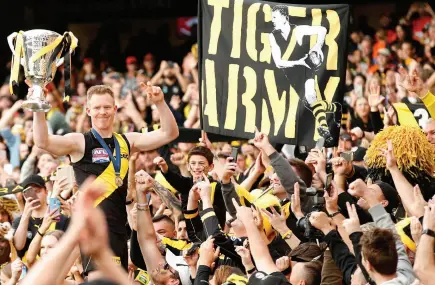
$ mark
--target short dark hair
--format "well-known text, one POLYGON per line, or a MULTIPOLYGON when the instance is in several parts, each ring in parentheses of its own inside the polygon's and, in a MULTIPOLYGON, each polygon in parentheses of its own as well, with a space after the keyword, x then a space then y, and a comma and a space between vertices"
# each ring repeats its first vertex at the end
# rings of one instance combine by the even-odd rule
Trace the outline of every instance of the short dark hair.
POLYGON ((312 177, 313 175, 311 170, 307 164, 303 161, 299 159, 293 158, 288 160, 291 166, 295 168, 296 172, 296 173, 305 183, 307 187, 310 187, 312 183, 312 177))
POLYGON ((360 243, 362 248, 362 252, 364 257, 373 267, 379 274, 386 275, 391 275, 396 273, 397 269, 398 258, 398 254, 396 248, 396 238, 393 233, 390 229, 375 228, 365 232, 361 238, 360 243))
POLYGON ((277 11, 282 15, 286 17, 288 19, 289 16, 288 11, 288 6, 282 5, 275 5, 272 9, 272 13, 277 11))
POLYGON ((310 285, 320 285, 321 283, 322 262, 318 261, 309 261, 311 262, 304 263, 304 278, 305 284, 310 285))
POLYGON ((162 214, 163 215, 154 216, 152 220, 153 223, 156 223, 161 221, 165 221, 169 223, 174 225, 175 227, 175 224, 173 220, 167 216, 162 214))
POLYGON ((188 156, 188 161, 190 161, 190 159, 193 155, 197 155, 205 157, 210 165, 213 164, 214 155, 213 154, 209 148, 202 146, 196 146, 189 151, 188 156))

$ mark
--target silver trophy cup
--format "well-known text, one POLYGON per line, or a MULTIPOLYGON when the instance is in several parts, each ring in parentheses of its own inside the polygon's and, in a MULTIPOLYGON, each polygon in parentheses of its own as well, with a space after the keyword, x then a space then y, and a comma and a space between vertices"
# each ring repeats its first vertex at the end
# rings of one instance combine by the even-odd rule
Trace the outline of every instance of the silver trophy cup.
MULTIPOLYGON (((27 96, 27 100, 23 102, 22 107, 30 110, 34 112, 45 112, 49 111, 51 107, 45 98, 43 88, 54 79, 57 67, 63 64, 64 59, 60 57, 61 51, 58 51, 59 54, 52 56, 56 49, 51 50, 34 60, 31 58, 43 48, 51 44, 62 36, 55 32, 47 30, 36 29, 34 30, 30 30, 23 33, 23 49, 24 53, 20 60, 20 64, 24 67, 25 78, 30 81, 33 89, 33 92, 27 96)), ((12 33, 7 39, 12 52, 15 53, 14 40, 17 37, 18 33, 12 33)))

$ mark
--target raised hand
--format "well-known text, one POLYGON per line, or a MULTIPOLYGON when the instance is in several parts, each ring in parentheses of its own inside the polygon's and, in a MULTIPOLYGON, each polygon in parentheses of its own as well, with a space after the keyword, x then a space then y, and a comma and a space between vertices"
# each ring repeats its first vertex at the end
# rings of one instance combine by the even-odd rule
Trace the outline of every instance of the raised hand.
POLYGON ((51 211, 50 212, 49 207, 47 207, 47 210, 44 216, 41 226, 39 227, 39 231, 43 234, 45 234, 48 230, 50 226, 56 219, 60 217, 60 213, 58 210, 60 209, 54 209, 51 211))
POLYGON ((157 165, 161 170, 163 173, 167 173, 168 171, 168 166, 166 162, 163 158, 159 156, 160 157, 156 157, 153 161, 153 163, 157 165))
MULTIPOLYGON (((244 246, 236 246, 235 249, 237 254, 241 257, 242 261, 242 263, 247 270, 254 268, 254 267, 249 249, 244 246)), ((245 243, 247 241, 246 239, 245 243)))
POLYGON ((285 208, 281 209, 281 213, 277 212, 274 207, 270 207, 272 213, 271 213, 265 209, 261 209, 262 212, 268 219, 273 228, 281 234, 287 233, 288 229, 286 222, 286 215, 284 209, 285 208))
POLYGON ((294 186, 294 194, 291 195, 291 209, 294 215, 299 219, 303 217, 304 215, 301 208, 300 197, 300 187, 298 182, 296 182, 294 186))
POLYGON ((357 198, 360 198, 365 196, 367 190, 367 186, 365 182, 363 180, 359 179, 355 180, 357 181, 352 182, 349 186, 348 193, 353 196, 357 198))
POLYGON ((382 104, 385 99, 385 97, 380 95, 380 86, 377 86, 371 85, 369 89, 370 91, 368 98, 368 101, 372 112, 376 112, 379 110, 378 107, 378 106, 382 104))
POLYGON ((423 98, 428 93, 428 89, 421 78, 420 78, 416 69, 415 68, 411 75, 409 75, 406 69, 402 66, 399 69, 399 78, 398 85, 402 87, 408 91, 408 92, 412 92, 417 94, 419 98, 423 98))
POLYGON ((270 143, 267 135, 261 132, 257 129, 256 130, 254 140, 254 145, 261 150, 263 150, 269 146, 270 146, 270 143))
POLYGON ((251 208, 240 206, 237 201, 233 198, 232 200, 233 204, 237 211, 237 217, 244 225, 251 224, 255 224, 255 220, 253 212, 251 208))
POLYGON ((394 152, 393 145, 391 140, 388 140, 387 143, 387 149, 380 149, 380 150, 385 158, 386 158, 386 166, 389 171, 394 170, 398 168, 397 161, 394 152))
POLYGON ((411 224, 410 226, 411 230, 411 234, 412 238, 417 246, 418 246, 421 236, 423 228, 418 218, 413 216, 412 218, 411 216, 411 224))
POLYGON ((290 267, 291 261, 289 257, 287 256, 283 256, 276 260, 276 265, 279 271, 283 271, 290 267))
POLYGON ((332 230, 334 230, 334 226, 332 226, 331 221, 331 219, 323 212, 312 212, 309 218, 309 220, 312 225, 312 226, 321 231, 326 235, 327 234, 332 230))
POLYGON ((230 158, 227 158, 226 163, 224 167, 224 171, 221 180, 223 184, 227 184, 231 182, 231 178, 235 175, 237 167, 237 163, 233 162, 234 161, 230 158))
POLYGON ((331 215, 335 213, 339 210, 338 203, 338 190, 335 181, 332 181, 332 184, 331 189, 329 195, 327 191, 325 191, 324 196, 326 207, 327 212, 331 215))
POLYGON ((143 170, 139 170, 135 175, 136 187, 136 191, 142 193, 142 194, 146 194, 152 187, 153 189, 153 178, 147 173, 143 170))
POLYGON ((425 206, 425 212, 423 222, 423 230, 428 229, 434 231, 435 231, 435 206, 431 205, 432 206, 425 206))
POLYGON ((214 263, 214 262, 219 256, 220 250, 218 246, 215 250, 214 245, 214 239, 210 235, 207 240, 201 244, 200 249, 200 255, 198 263, 200 265, 205 265, 211 268, 214 263))
POLYGON ((349 214, 349 218, 343 221, 343 226, 347 233, 350 235, 355 232, 359 232, 361 231, 359 218, 354 204, 350 205, 349 202, 346 202, 347 210, 349 214))
POLYGON ((171 155, 170 159, 173 164, 179 167, 185 165, 186 165, 187 161, 186 160, 186 156, 182 153, 176 153, 171 155))
POLYGON ((164 95, 160 87, 151 85, 151 82, 147 82, 147 84, 146 84, 142 82, 141 81, 140 86, 143 90, 144 89, 148 99, 150 100, 152 104, 158 104, 164 102, 164 95))

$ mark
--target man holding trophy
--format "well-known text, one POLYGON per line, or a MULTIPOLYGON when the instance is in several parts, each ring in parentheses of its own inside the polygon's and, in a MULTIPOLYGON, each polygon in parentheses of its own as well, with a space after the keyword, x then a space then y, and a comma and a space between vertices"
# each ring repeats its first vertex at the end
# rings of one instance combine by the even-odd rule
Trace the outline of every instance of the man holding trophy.
MULTIPOLYGON (((34 111, 33 128, 35 145, 57 156, 70 155, 77 182, 80 186, 90 176, 97 177, 92 183, 104 184, 105 192, 96 202, 96 206, 100 206, 105 213, 109 229, 110 244, 115 255, 113 259, 127 269, 128 262, 127 235, 125 226, 127 222, 126 206, 133 201, 126 201, 127 190, 129 157, 131 153, 153 150, 171 142, 178 137, 179 131, 174 117, 164 100, 164 95, 160 88, 151 85, 142 83, 142 87, 151 101, 158 109, 160 116, 161 128, 155 131, 147 133, 132 133, 118 134, 113 132, 113 125, 117 109, 114 98, 114 93, 109 86, 99 85, 91 87, 87 93, 87 102, 86 109, 87 115, 91 117, 92 129, 87 133, 70 133, 64 136, 50 135, 48 131, 45 113, 51 106, 45 101, 44 87, 54 76, 56 69, 62 62, 61 56, 66 58, 77 44, 71 33, 66 33, 68 39, 53 32, 41 30, 34 30, 11 35, 8 39, 12 49, 15 38, 14 58, 12 73, 18 69, 20 63, 24 66, 26 79, 32 83, 27 99, 23 104, 23 107, 34 111)), ((83 257, 83 266, 85 274, 95 270, 91 257, 83 257)), ((13 75, 11 79, 11 88, 13 91, 17 84, 17 76, 13 75)), ((99 277, 97 273, 89 276, 90 280, 99 277)), ((65 74, 70 67, 65 66, 65 74)))

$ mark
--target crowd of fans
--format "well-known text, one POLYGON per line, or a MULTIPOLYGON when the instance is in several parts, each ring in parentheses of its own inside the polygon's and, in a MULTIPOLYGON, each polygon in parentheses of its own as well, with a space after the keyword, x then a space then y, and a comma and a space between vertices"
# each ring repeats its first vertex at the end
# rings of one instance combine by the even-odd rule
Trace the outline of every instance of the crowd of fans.
MULTIPOLYGON (((116 225, 126 229, 128 242, 128 265, 113 257, 112 223, 107 227, 108 212, 92 206, 106 190, 94 183, 70 183, 54 178, 59 166, 71 164, 71 157, 54 155, 44 150, 44 144, 36 140, 33 112, 20 109, 22 102, 9 93, 8 83, 0 88, 0 185, 0 244, 1 284, 151 284, 158 285, 195 284, 287 284, 300 285, 431 284, 435 277, 435 180, 435 123, 432 118, 435 114, 435 37, 435 13, 427 3, 413 3, 406 16, 394 22, 390 14, 382 14, 378 30, 368 28, 351 31, 342 126, 337 147, 325 149, 321 145, 305 152, 296 147, 293 155, 278 145, 272 145, 266 135, 258 131, 250 141, 210 142, 205 132, 197 143, 176 141, 154 150, 130 152, 125 205, 118 205, 127 213, 128 223, 116 225), (429 116, 420 118, 414 114, 404 118, 396 106, 404 102, 412 111, 412 105, 421 104, 429 116), (48 201, 55 196, 61 202, 60 210, 51 208, 48 201), (26 197, 21 191, 30 187, 36 194, 34 199, 26 197), (96 267, 89 271, 89 261, 82 256, 90 256, 96 267)), ((166 59, 158 64, 150 52, 141 59, 131 56, 125 58, 126 72, 122 74, 104 63, 97 67, 92 58, 84 58, 82 67, 71 75, 75 93, 66 101, 62 101, 63 81, 47 85, 47 99, 53 108, 46 114, 49 134, 62 136, 71 133, 88 133, 92 128, 87 91, 94 85, 110 85, 117 110, 113 131, 120 134, 135 132, 151 134, 162 126, 160 110, 148 94, 151 86, 154 93, 162 92, 163 99, 169 107, 180 130, 200 129, 197 50, 195 45, 180 64, 166 59)))

